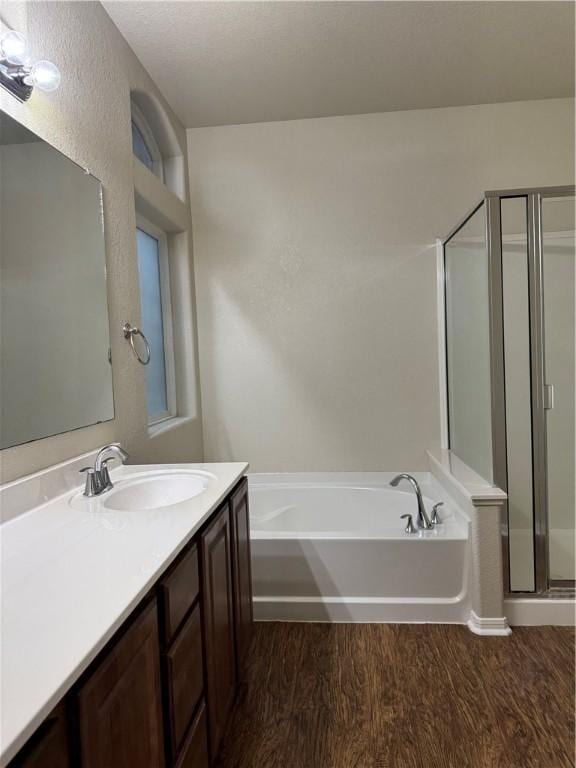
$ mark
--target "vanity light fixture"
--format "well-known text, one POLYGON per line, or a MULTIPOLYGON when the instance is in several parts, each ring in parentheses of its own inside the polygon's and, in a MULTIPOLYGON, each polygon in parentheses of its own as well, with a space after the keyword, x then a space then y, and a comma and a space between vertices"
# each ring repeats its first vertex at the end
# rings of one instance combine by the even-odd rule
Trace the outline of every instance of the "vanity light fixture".
POLYGON ((56 90, 60 84, 61 76, 59 71, 55 64, 46 60, 40 60, 33 62, 29 53, 27 41, 21 33, 9 29, 0 36, 0 84, 20 101, 24 102, 29 99, 35 87, 48 92, 56 90))

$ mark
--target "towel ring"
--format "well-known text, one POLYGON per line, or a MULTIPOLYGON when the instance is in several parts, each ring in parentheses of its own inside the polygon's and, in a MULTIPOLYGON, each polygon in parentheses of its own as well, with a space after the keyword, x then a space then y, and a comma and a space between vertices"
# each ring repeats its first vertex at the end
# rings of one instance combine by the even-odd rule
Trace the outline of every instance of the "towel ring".
POLYGON ((151 352, 149 343, 145 335, 138 327, 134 327, 128 322, 126 322, 123 327, 123 333, 125 338, 129 340, 133 352, 139 362, 143 365, 148 365, 151 358, 151 352), (145 358, 142 358, 135 347, 134 340, 134 336, 140 336, 142 339, 146 349, 146 354, 145 358))

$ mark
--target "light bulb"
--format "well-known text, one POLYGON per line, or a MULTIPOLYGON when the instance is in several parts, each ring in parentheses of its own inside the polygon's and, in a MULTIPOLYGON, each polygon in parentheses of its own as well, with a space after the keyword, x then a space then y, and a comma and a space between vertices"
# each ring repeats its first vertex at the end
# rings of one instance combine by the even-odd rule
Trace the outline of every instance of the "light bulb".
POLYGON ((1 58, 7 61, 11 64, 19 66, 25 65, 29 58, 28 51, 27 41, 21 33, 14 31, 9 31, 0 37, 0 54, 1 58))
POLYGON ((41 60, 34 63, 29 74, 25 78, 25 83, 37 87, 41 90, 49 92, 55 90, 59 87, 61 76, 59 71, 55 64, 46 60, 41 60))

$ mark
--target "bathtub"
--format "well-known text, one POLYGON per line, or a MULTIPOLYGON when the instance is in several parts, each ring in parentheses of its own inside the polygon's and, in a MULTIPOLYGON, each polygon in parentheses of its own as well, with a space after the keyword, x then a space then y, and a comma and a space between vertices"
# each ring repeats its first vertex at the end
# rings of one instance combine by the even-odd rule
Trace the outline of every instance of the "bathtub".
POLYGON ((250 520, 255 619, 263 620, 413 622, 466 623, 471 603, 467 591, 469 554, 469 522, 446 494, 445 490, 427 473, 412 473, 420 483, 427 512, 438 500, 445 503, 440 509, 442 524, 432 530, 410 535, 404 532, 406 520, 399 519, 402 514, 412 514, 416 523, 417 498, 408 484, 391 489, 389 482, 396 473, 323 473, 319 474, 250 474, 249 479, 250 520))

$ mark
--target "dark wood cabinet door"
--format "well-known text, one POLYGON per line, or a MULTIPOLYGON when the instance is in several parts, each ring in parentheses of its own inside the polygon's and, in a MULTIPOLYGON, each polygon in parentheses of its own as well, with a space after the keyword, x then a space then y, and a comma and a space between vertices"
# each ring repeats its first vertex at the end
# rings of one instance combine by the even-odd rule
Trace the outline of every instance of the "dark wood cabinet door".
POLYGON ((245 477, 231 496, 232 543, 232 553, 234 592, 234 606, 236 649, 238 675, 241 675, 243 662, 251 639, 253 622, 252 587, 251 571, 250 532, 248 497, 248 483, 245 477))
POLYGON ((205 708, 202 703, 183 745, 178 761, 175 768, 209 768, 208 747, 205 708))
POLYGON ((201 556, 204 640, 207 679, 206 684, 210 749, 212 760, 216 756, 229 712, 234 698, 236 680, 233 613, 233 594, 231 564, 231 532, 229 506, 227 502, 216 515, 214 520, 201 536, 201 556))
POLYGON ((64 702, 61 703, 39 728, 15 760, 10 763, 10 768, 69 768, 72 764, 69 752, 68 735, 68 729, 64 702))
POLYGON ((156 601, 148 604, 107 654, 78 693, 81 762, 82 768, 160 768, 164 766, 159 658, 158 627, 156 601))

